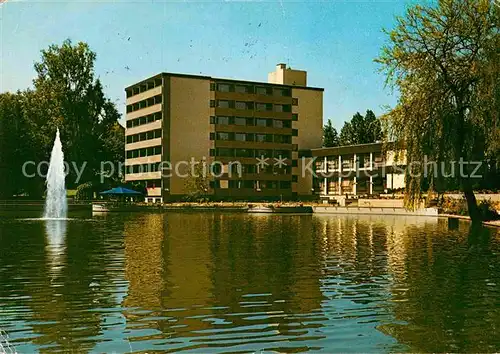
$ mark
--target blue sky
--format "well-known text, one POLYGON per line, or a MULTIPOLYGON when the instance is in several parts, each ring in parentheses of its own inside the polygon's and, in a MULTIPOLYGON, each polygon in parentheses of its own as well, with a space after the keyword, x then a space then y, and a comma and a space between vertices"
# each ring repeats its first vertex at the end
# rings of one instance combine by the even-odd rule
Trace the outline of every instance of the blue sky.
POLYGON ((391 1, 253 1, 241 2, 219 1, 137 1, 8 1, 0 6, 0 45, 1 53, 0 76, 0 92, 13 91, 31 86, 34 75, 33 62, 40 60, 40 51, 53 43, 59 44, 68 37, 74 41, 86 41, 97 54, 96 73, 102 81, 107 95, 116 102, 120 111, 124 113, 124 87, 162 71, 197 74, 266 82, 268 72, 273 71, 277 63, 284 62, 294 68, 308 71, 308 85, 324 88, 324 120, 331 119, 338 128, 357 111, 363 112, 371 108, 377 115, 383 112, 386 105, 395 105, 396 97, 388 88, 384 88, 384 78, 373 61, 387 39, 381 28, 393 28, 395 15, 403 15, 410 2, 405 0, 391 1))

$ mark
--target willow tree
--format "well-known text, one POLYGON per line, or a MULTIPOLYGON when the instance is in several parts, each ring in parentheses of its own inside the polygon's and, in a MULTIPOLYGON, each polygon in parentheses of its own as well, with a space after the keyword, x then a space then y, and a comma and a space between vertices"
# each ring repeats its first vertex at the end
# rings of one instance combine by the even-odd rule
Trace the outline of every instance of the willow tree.
POLYGON ((441 0, 434 6, 415 6, 408 9, 405 16, 397 18, 396 28, 387 32, 390 39, 377 60, 382 66, 382 71, 387 74, 387 83, 401 93, 397 106, 383 118, 389 136, 405 143, 407 163, 410 167, 406 172, 406 205, 411 208, 421 201, 424 184, 428 184, 431 189, 446 178, 456 181, 466 199, 470 217, 474 222, 481 219, 473 190, 474 162, 494 161, 499 155, 500 134, 499 115, 500 92, 499 87, 499 7, 489 0, 441 0), (433 160, 436 164, 426 163, 433 160))

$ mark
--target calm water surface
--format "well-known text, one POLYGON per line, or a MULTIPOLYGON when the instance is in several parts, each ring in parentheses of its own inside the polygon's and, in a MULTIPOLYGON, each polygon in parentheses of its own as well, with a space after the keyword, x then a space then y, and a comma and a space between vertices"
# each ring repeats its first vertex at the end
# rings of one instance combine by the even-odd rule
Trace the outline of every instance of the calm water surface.
POLYGON ((445 220, 396 217, 283 216, 224 214, 134 214, 72 219, 64 222, 0 217, 0 328, 8 333, 18 352, 172 352, 181 350, 195 352, 371 352, 416 351, 491 352, 500 350, 500 232, 494 229, 483 229, 470 232, 466 222, 451 230, 445 220))

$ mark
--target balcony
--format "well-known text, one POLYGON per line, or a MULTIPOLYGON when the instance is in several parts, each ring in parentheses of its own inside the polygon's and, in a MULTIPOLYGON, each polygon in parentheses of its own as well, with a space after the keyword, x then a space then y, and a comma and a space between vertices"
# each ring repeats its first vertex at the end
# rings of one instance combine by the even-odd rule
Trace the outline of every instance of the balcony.
POLYGON ((161 142, 162 138, 160 137, 161 138, 156 138, 147 140, 137 141, 139 142, 130 143, 125 145, 125 149, 126 151, 131 150, 142 148, 152 147, 161 145, 161 142))
POLYGON ((136 103, 151 97, 154 96, 158 95, 162 93, 162 85, 155 87, 142 92, 138 94, 132 96, 126 99, 126 103, 127 105, 136 103))
POLYGON ((155 172, 146 172, 140 173, 126 174, 125 177, 125 181, 131 181, 146 180, 155 179, 153 180, 160 179, 161 177, 161 171, 157 171, 155 172))
POLYGON ((157 104, 143 108, 137 110, 126 114, 126 119, 128 120, 137 118, 146 115, 158 112, 160 112, 162 108, 162 104, 161 103, 157 103, 157 104))
POLYGON ((160 162, 162 161, 162 158, 161 154, 156 155, 133 158, 130 158, 125 160, 125 164, 126 166, 131 165, 142 164, 160 162))
POLYGON ((136 134, 153 130, 160 129, 162 126, 161 120, 156 120, 156 121, 149 123, 148 123, 134 127, 128 128, 126 130, 126 134, 127 136, 136 134))

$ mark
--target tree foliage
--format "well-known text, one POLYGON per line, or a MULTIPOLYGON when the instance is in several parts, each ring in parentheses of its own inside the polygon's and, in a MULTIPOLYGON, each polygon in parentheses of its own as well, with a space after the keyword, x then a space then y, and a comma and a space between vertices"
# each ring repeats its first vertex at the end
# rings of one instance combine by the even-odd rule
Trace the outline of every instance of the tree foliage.
POLYGON ((382 130, 380 121, 371 110, 367 110, 366 115, 362 116, 358 111, 349 122, 345 122, 343 127, 342 127, 339 139, 340 141, 340 145, 349 145, 373 143, 382 139, 382 130))
POLYGON ((203 201, 208 199, 210 186, 210 182, 212 179, 210 175, 210 171, 207 171, 203 166, 205 165, 198 163, 192 168, 188 171, 188 175, 186 179, 184 184, 184 188, 186 193, 185 198, 186 201, 203 201))
MULTIPOLYGON (((41 161, 48 161, 56 130, 59 126, 66 161, 81 167, 86 164, 82 178, 79 182, 93 181, 97 184, 101 161, 121 162, 124 158, 124 130, 118 123, 120 116, 114 104, 105 96, 99 79, 95 77, 94 66, 96 55, 85 43, 72 44, 70 40, 66 40, 61 46, 53 45, 41 52, 41 60, 34 65, 37 75, 34 80, 34 89, 15 93, 0 93, 0 166, 1 174, 0 196, 9 197, 16 194, 25 193, 35 197, 42 196, 44 189, 44 180, 38 177, 26 178, 22 173, 22 166, 25 161, 33 161, 37 164, 41 161)), ((66 181, 68 188, 76 186, 75 169, 71 169, 66 181)))
MULTIPOLYGON (((432 189, 444 180, 444 174, 434 170, 424 177, 424 156, 441 166, 441 162, 498 160, 500 139, 499 112, 500 93, 498 84, 499 76, 499 9, 489 0, 440 0, 436 6, 416 6, 409 8, 405 16, 397 19, 397 26, 389 34, 390 42, 383 49, 378 61, 387 75, 387 83, 401 92, 398 104, 384 119, 385 125, 391 137, 405 142, 407 161, 414 167, 407 171, 406 179, 407 205, 412 206, 420 202, 423 183, 427 182, 432 189)), ((457 181, 465 195, 472 220, 479 220, 479 215, 472 187, 473 180, 467 176, 463 177, 456 171, 451 178, 457 181)))
POLYGON ((323 147, 334 147, 339 146, 339 137, 337 131, 333 126, 331 120, 329 119, 323 129, 323 147))

